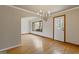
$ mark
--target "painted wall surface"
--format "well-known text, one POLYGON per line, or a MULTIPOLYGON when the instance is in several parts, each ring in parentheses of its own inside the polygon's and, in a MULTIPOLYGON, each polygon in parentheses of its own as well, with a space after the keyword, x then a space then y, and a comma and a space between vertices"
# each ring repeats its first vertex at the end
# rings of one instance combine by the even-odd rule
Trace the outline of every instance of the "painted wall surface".
MULTIPOLYGON (((52 17, 61 15, 65 14, 66 16, 66 42, 75 43, 73 44, 78 44, 79 46, 79 8, 76 9, 75 9, 68 11, 60 12, 53 15, 54 16, 52 17)), ((61 34, 61 33, 60 32, 60 34, 61 34)))
POLYGON ((30 28, 29 24, 30 26, 29 19, 27 17, 23 17, 22 19, 21 17, 21 34, 28 33, 30 33, 30 28))
POLYGON ((18 12, 19 11, 13 8, 11 8, 7 6, 0 6, 0 50, 3 49, 14 46, 20 44, 21 40, 21 34, 20 36, 21 31, 20 27, 21 29, 21 21, 20 20, 21 18, 18 12))
MULTIPOLYGON (((42 32, 32 31, 32 25, 31 27, 31 33, 37 34, 40 35, 51 38, 53 38, 53 22, 52 18, 47 21, 43 21, 43 31, 42 32)), ((39 21, 41 19, 37 18, 34 18, 36 19, 29 20, 31 21, 31 26, 32 24, 32 22, 39 21)))

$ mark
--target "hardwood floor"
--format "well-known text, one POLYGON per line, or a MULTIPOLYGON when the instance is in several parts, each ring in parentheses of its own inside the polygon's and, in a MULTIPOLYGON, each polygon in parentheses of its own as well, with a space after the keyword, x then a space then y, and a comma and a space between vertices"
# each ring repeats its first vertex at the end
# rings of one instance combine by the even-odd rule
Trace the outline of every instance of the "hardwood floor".
POLYGON ((21 40, 21 46, 13 49, 7 50, 7 53, 10 54, 78 54, 79 52, 79 46, 67 43, 59 42, 60 41, 55 41, 52 39, 45 38, 38 36, 30 34, 26 34, 28 35, 22 35, 21 40))

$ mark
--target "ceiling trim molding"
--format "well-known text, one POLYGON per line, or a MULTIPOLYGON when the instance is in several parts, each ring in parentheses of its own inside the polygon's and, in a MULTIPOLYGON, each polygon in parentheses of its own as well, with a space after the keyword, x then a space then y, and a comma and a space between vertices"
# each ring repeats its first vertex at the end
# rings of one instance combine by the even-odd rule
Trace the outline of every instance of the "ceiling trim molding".
POLYGON ((55 14, 56 14, 69 11, 74 10, 79 8, 79 6, 75 7, 65 10, 54 13, 55 14))
MULTIPOLYGON (((11 5, 6 5, 8 6, 12 8, 13 8, 26 12, 38 15, 39 16, 41 15, 38 13, 34 13, 36 12, 31 11, 18 7, 11 5)), ((65 12, 77 9, 79 8, 79 6, 78 6, 76 7, 75 7, 65 10, 57 12, 51 15, 53 15, 59 13, 65 12)))
POLYGON ((11 5, 6 5, 8 6, 12 8, 13 8, 26 12, 38 15, 41 15, 32 11, 26 10, 22 8, 11 5))

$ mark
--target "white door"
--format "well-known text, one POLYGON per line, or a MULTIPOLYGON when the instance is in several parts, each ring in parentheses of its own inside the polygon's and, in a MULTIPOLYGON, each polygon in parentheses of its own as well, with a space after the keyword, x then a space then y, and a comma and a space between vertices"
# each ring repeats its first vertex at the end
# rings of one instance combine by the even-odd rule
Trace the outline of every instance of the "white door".
POLYGON ((59 16, 61 17, 55 17, 54 20, 54 40, 57 40, 65 42, 64 41, 64 16, 59 16))

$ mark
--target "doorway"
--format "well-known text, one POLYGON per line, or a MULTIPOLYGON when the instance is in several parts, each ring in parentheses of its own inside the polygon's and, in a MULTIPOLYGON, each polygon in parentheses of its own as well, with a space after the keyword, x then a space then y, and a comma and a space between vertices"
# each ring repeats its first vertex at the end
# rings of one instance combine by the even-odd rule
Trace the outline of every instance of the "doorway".
POLYGON ((65 15, 61 15, 59 16, 53 17, 53 36, 54 40, 56 40, 64 42, 66 41, 66 16, 65 15))

